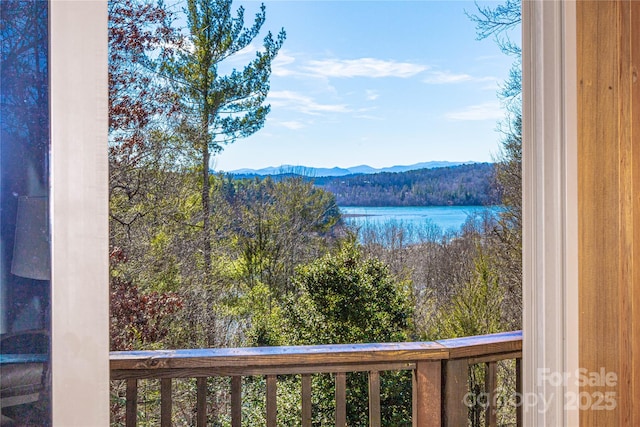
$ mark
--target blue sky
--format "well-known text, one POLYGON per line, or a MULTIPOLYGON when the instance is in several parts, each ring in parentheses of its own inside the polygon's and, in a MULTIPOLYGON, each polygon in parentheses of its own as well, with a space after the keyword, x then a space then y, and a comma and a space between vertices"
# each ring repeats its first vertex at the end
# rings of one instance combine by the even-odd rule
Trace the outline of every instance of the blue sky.
MULTIPOLYGON (((465 1, 265 1, 267 18, 263 29, 276 33, 284 26, 288 37, 273 65, 270 96, 271 112, 262 130, 225 148, 214 160, 214 169, 227 171, 243 168, 259 168, 286 164, 316 167, 344 167, 367 164, 376 168, 438 160, 461 161, 491 161, 498 151, 500 136, 495 127, 504 114, 495 92, 507 76, 512 60, 500 52, 492 40, 476 41, 475 26, 463 12, 476 10, 473 2, 465 1)), ((261 42, 262 35, 251 48, 239 53, 228 65, 240 67, 253 57, 261 42)), ((233 7, 244 4, 246 24, 250 24, 260 2, 236 2, 233 7)))

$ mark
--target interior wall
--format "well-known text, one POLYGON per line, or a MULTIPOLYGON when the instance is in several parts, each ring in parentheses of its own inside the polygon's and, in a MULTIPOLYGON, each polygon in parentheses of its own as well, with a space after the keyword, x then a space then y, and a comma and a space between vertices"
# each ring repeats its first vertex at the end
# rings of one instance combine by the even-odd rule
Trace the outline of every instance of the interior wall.
POLYGON ((640 148, 636 130, 639 120, 640 84, 637 80, 640 52, 640 2, 629 0, 609 1, 578 1, 577 7, 578 125, 579 286, 579 355, 583 376, 573 374, 571 380, 580 381, 580 395, 575 398, 581 410, 580 421, 581 426, 636 425, 640 420, 640 404, 637 398, 640 369, 640 259, 640 148))

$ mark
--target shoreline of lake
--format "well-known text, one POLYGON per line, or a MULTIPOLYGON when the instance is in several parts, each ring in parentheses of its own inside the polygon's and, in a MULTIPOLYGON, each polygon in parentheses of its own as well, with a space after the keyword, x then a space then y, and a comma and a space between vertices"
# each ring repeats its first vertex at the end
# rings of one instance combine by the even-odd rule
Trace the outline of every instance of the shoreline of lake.
POLYGON ((339 206, 342 216, 347 224, 354 225, 361 228, 378 227, 388 224, 393 224, 410 228, 417 228, 434 225, 440 228, 442 232, 459 231, 470 216, 477 215, 488 210, 496 212, 501 206, 428 206, 394 207, 385 206, 381 207, 349 206, 339 206))

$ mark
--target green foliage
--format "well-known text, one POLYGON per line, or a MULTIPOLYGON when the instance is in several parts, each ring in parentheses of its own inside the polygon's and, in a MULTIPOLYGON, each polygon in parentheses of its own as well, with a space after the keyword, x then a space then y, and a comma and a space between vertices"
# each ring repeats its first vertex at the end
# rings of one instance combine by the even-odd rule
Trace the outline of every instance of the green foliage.
POLYGON ((231 181, 221 176, 220 195, 220 207, 226 203, 230 210, 232 237, 230 243, 233 247, 232 256, 236 257, 233 263, 232 276, 233 290, 224 301, 232 314, 241 322, 248 345, 276 345, 280 343, 280 306, 285 294, 293 290, 292 278, 295 267, 310 261, 325 252, 333 239, 333 230, 339 224, 340 214, 331 195, 298 178, 275 182, 269 179, 257 180, 231 181))
MULTIPOLYGON (((324 344, 390 342, 405 341, 410 333, 411 307, 407 283, 397 283, 390 275, 387 266, 375 259, 368 259, 363 256, 360 247, 352 241, 346 241, 338 250, 299 268, 294 278, 297 291, 287 304, 285 311, 286 332, 290 344, 324 344)), ((402 425, 401 420, 408 421, 411 395, 410 380, 397 373, 387 373, 385 386, 381 391, 384 425, 402 425)), ((367 426, 367 379, 363 374, 348 374, 347 415, 350 426, 367 426)), ((332 401, 333 385, 332 379, 326 376, 320 376, 316 379, 318 392, 321 397, 315 406, 315 424, 319 425, 333 413, 332 401)))
MULTIPOLYGON (((504 291, 500 286, 497 273, 491 265, 492 260, 484 252, 483 248, 478 244, 474 260, 475 268, 471 279, 466 283, 454 294, 449 303, 441 309, 431 330, 426 333, 428 340, 435 340, 495 333, 504 331, 502 304, 505 297, 504 291)), ((469 376, 470 392, 479 397, 484 388, 484 371, 483 366, 477 365, 469 368, 469 376)), ((483 408, 477 405, 469 409, 469 418, 472 426, 480 426, 483 419, 483 408)))
POLYGON ((485 254, 479 249, 475 259, 475 269, 472 280, 465 284, 458 293, 453 296, 449 305, 442 310, 433 330, 429 334, 429 340, 489 334, 503 331, 501 308, 504 294, 499 285, 497 274, 491 267, 485 254))
MULTIPOLYGON (((299 376, 278 376, 277 393, 276 399, 277 405, 277 425, 282 426, 293 427, 300 426, 301 414, 301 397, 300 392, 301 382, 299 376)), ((266 425, 266 381, 264 377, 251 377, 243 379, 243 394, 242 425, 246 427, 261 426, 266 425)), ((230 426, 230 423, 223 425, 230 426)))
POLYGON ((298 269, 293 283, 300 293, 288 306, 289 333, 293 344, 330 344, 405 341, 408 335, 412 311, 406 283, 396 283, 390 275, 386 266, 376 259, 365 259, 362 254, 358 245, 353 242, 346 242, 334 253, 330 253, 319 259, 298 269))
POLYGON ((188 25, 187 49, 182 50, 179 55, 166 63, 164 69, 178 86, 178 90, 183 100, 184 113, 191 116, 196 122, 198 140, 193 142, 197 144, 206 144, 215 152, 221 148, 220 143, 233 142, 236 138, 248 136, 261 128, 270 107, 263 104, 268 92, 271 64, 286 37, 283 29, 274 40, 270 32, 263 38, 264 51, 256 53, 256 57, 240 71, 234 70, 228 75, 219 75, 219 65, 229 57, 248 47, 258 35, 265 20, 265 7, 256 15, 252 27, 244 28, 244 10, 241 6, 233 17, 231 12, 232 0, 188 0, 185 11, 188 25))
POLYGON ((252 286, 243 288, 243 292, 233 298, 226 299, 226 303, 229 308, 229 313, 235 317, 242 320, 245 325, 245 338, 248 344, 254 346, 275 346, 283 344, 283 339, 281 335, 283 329, 282 322, 282 311, 278 301, 274 301, 269 287, 262 283, 258 282, 252 286))
POLYGON ((286 292, 291 290, 291 279, 296 265, 313 259, 331 239, 331 231, 340 221, 340 214, 333 197, 327 192, 314 188, 312 184, 296 178, 276 182, 271 179, 236 181, 233 199, 239 250, 244 272, 243 278, 250 287, 255 281, 266 283, 275 297, 280 298, 286 292))
POLYGON ((249 136, 262 128, 270 107, 264 103, 268 93, 272 62, 282 45, 286 36, 283 29, 275 39, 269 31, 263 40, 263 51, 256 52, 256 57, 246 65, 242 71, 233 70, 227 75, 219 74, 219 67, 228 58, 247 48, 258 35, 265 21, 265 6, 256 15, 252 26, 244 28, 244 8, 239 7, 234 18, 231 11, 232 0, 188 0, 185 10, 188 31, 184 45, 178 54, 170 57, 163 64, 162 71, 181 100, 178 114, 180 118, 179 132, 190 147, 185 154, 201 177, 201 217, 202 225, 201 240, 202 262, 204 273, 202 279, 209 280, 212 260, 212 245, 211 241, 213 205, 210 198, 210 171, 211 156, 222 150, 223 145, 234 142, 238 138, 249 136))
POLYGON ((111 247, 119 260, 111 264, 112 281, 119 280, 129 282, 144 292, 178 291, 184 299, 185 308, 178 316, 180 327, 173 330, 164 343, 184 347, 199 346, 275 344, 279 342, 278 333, 277 309, 285 293, 293 289, 291 278, 297 265, 306 263, 326 252, 336 238, 336 229, 340 222, 340 213, 331 195, 301 180, 271 181, 235 181, 220 175, 210 177, 211 188, 210 197, 216 208, 210 215, 211 223, 210 233, 212 262, 209 269, 204 269, 204 258, 198 242, 202 229, 202 218, 200 214, 200 197, 194 187, 195 178, 189 173, 138 168, 137 172, 144 180, 164 185, 145 187, 143 192, 130 194, 119 188, 111 192, 111 247))
POLYGON ((195 230, 189 223, 193 215, 193 208, 190 204, 190 181, 178 173, 138 166, 133 172, 139 179, 135 192, 120 186, 113 188, 110 195, 110 241, 112 250, 123 254, 127 262, 111 263, 111 276, 131 281, 143 289, 154 291, 177 291, 190 275, 190 271, 184 271, 182 267, 191 256, 186 254, 183 249, 178 249, 185 242, 192 241, 195 230))

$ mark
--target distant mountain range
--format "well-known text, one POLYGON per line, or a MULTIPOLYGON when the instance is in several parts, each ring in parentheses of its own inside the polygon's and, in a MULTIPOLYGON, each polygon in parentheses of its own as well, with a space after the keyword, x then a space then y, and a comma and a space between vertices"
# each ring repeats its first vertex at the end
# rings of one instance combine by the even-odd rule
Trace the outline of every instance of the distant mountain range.
POLYGON ((428 169, 457 166, 465 164, 471 164, 478 163, 473 161, 463 162, 435 161, 429 161, 406 166, 396 166, 381 168, 376 168, 366 165, 362 165, 345 168, 333 167, 335 168, 318 168, 302 166, 284 165, 259 169, 240 169, 227 172, 236 175, 260 175, 258 176, 291 174, 312 177, 336 177, 357 174, 374 174, 386 172, 396 173, 422 169, 428 169))

